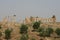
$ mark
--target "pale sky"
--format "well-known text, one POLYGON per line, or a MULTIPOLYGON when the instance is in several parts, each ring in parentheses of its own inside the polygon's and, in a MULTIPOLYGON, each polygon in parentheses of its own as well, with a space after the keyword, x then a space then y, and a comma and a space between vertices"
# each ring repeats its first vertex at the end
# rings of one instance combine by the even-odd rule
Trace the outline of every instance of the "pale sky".
POLYGON ((0 19, 1 19, 6 16, 10 16, 16 14, 17 20, 23 19, 27 16, 37 16, 45 18, 48 18, 52 16, 53 15, 55 15, 57 19, 57 21, 60 21, 60 0, 0 0, 0 19))

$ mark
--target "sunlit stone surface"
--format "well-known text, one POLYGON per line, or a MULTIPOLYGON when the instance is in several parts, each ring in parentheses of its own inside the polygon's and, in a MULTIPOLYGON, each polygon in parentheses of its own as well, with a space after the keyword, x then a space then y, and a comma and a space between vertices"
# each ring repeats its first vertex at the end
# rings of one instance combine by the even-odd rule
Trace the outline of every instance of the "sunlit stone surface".
MULTIPOLYGON (((7 17, 7 16, 3 18, 1 22, 0 20, 0 24, 2 28, 2 30, 0 31, 4 32, 8 27, 10 30, 13 29, 13 33, 12 31, 11 36, 12 37, 11 40, 15 40, 19 39, 21 35, 20 36, 19 29, 21 25, 21 23, 20 22, 16 22, 16 18, 15 17, 17 16, 11 16, 7 17)), ((47 28, 45 27, 51 27, 55 29, 58 27, 60 28, 60 22, 56 22, 56 17, 46 18, 34 17, 33 16, 30 20, 30 17, 26 17, 24 21, 23 19, 23 23, 26 24, 31 24, 32 22, 41 21, 42 22, 40 26, 43 27, 47 28)), ((36 34, 38 33, 32 33, 31 31, 32 27, 31 29, 30 26, 28 30, 29 36, 34 37, 39 40, 40 39, 36 34)), ((5 35, 3 32, 2 40, 3 38, 4 40, 5 35)), ((49 38, 45 38, 48 40, 52 40, 50 38, 48 39, 49 38)))

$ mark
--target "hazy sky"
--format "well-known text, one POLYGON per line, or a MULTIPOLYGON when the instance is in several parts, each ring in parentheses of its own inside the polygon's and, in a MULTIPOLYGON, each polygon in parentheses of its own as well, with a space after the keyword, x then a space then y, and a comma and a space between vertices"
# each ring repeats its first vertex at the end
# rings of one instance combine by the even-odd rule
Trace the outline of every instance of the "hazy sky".
POLYGON ((17 18, 17 21, 19 19, 23 19, 27 16, 37 16, 45 18, 48 18, 52 16, 52 15, 56 15, 57 21, 60 21, 60 0, 0 0, 0 19, 3 17, 7 16, 10 15, 8 16, 15 14, 16 14, 17 18))

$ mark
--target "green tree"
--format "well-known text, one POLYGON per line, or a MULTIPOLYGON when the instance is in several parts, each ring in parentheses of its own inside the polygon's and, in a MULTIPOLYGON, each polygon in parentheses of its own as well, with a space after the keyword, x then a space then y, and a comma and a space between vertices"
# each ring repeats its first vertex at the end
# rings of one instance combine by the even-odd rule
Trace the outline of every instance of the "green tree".
POLYGON ((43 37, 44 35, 44 28, 42 27, 40 27, 38 28, 39 36, 43 37))
POLYGON ((45 35, 48 37, 50 37, 50 33, 51 35, 53 33, 53 29, 51 28, 47 28, 46 31, 45 35))
POLYGON ((5 32, 5 39, 9 40, 11 38, 11 34, 12 30, 6 29, 5 32))
POLYGON ((39 30, 40 34, 39 35, 43 37, 49 37, 51 36, 49 35, 53 33, 53 29, 52 28, 48 28, 44 29, 45 28, 40 28, 39 30))
POLYGON ((38 30, 38 32, 41 32, 45 29, 43 27, 39 27, 38 30))
POLYGON ((60 36, 60 28, 57 28, 55 31, 56 34, 60 36))
POLYGON ((45 37, 45 31, 43 29, 40 33, 39 31, 39 36, 44 37, 45 37))
POLYGON ((37 23, 36 21, 33 25, 33 29, 38 29, 40 27, 40 23, 41 23, 39 20, 37 23))
POLYGON ((23 34, 27 33, 28 28, 27 25, 23 24, 22 24, 20 28, 20 33, 22 34, 25 33, 23 34))

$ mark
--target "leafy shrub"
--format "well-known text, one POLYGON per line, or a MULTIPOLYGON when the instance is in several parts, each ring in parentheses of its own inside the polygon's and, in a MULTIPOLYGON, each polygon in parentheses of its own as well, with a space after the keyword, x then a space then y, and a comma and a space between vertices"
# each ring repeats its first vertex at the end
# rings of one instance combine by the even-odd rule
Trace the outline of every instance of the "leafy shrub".
POLYGON ((27 33, 28 28, 27 25, 22 24, 20 28, 20 32, 21 34, 26 33, 27 33))
POLYGON ((40 20, 39 22, 35 22, 33 25, 33 29, 38 29, 40 26, 40 20))
POLYGON ((38 32, 42 32, 44 29, 45 28, 39 27, 38 30, 38 32))
POLYGON ((5 32, 5 39, 7 39, 7 40, 11 38, 11 34, 12 30, 6 29, 5 32))
POLYGON ((53 29, 52 28, 48 28, 44 30, 45 29, 40 28, 39 30, 40 34, 39 35, 43 37, 50 37, 50 34, 53 33, 53 29))
POLYGON ((48 37, 50 37, 50 33, 51 35, 53 33, 53 29, 51 28, 47 28, 46 30, 46 34, 44 34, 48 37))
POLYGON ((60 28, 57 28, 55 31, 56 34, 59 35, 60 35, 60 28))

